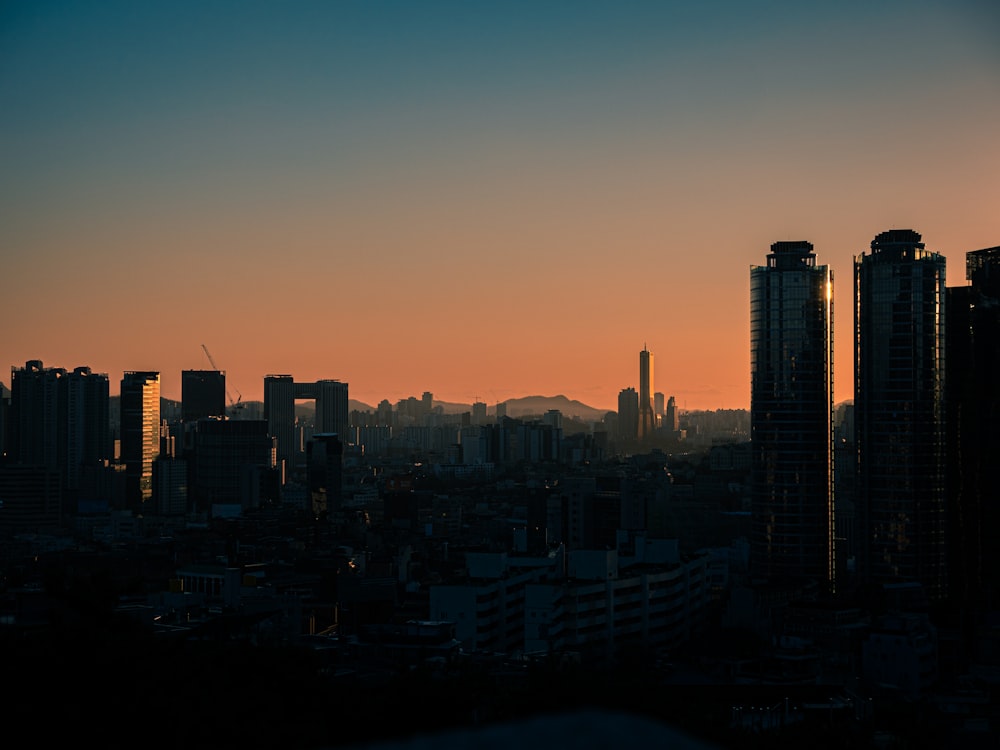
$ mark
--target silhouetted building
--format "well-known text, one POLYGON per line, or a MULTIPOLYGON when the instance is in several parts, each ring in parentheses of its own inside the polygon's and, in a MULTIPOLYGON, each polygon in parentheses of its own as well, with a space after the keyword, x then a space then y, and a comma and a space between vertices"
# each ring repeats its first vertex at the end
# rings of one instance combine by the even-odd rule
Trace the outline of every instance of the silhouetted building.
POLYGON ((307 477, 314 515, 318 517, 326 516, 332 520, 336 512, 342 508, 343 444, 336 433, 316 433, 307 444, 307 477))
POLYGON ((859 572, 864 583, 879 584, 895 581, 916 581, 923 585, 929 600, 941 600, 947 592, 945 371, 945 257, 925 249, 919 233, 908 229, 886 231, 873 238, 870 254, 854 258, 855 325, 855 415, 858 468, 857 496, 859 572))
POLYGON ((667 401, 664 417, 664 425, 667 431, 671 433, 677 433, 679 429, 679 412, 676 404, 676 400, 674 396, 670 396, 667 401))
POLYGON ((352 443, 349 439, 349 411, 348 384, 335 380, 328 379, 319 381, 315 385, 314 393, 307 384, 300 384, 300 392, 304 394, 300 398, 314 398, 316 402, 316 433, 334 433, 338 435, 342 443, 352 443))
POLYGON ((59 472, 39 465, 0 464, 0 531, 1 535, 52 533, 59 529, 62 522, 60 480, 59 472))
POLYGON ((995 610, 997 605, 997 588, 1000 583, 1000 554, 993 540, 1000 525, 1000 428, 1000 259, 1000 246, 966 253, 966 277, 971 285, 947 289, 947 324, 946 379, 948 430, 949 576, 951 597, 957 605, 972 613, 995 610))
POLYGON ((207 419, 199 421, 195 438, 194 462, 195 492, 197 508, 207 510, 219 506, 239 506, 242 510, 260 506, 261 488, 270 469, 274 468, 276 457, 275 439, 269 434, 265 420, 229 420, 207 419))
POLYGON ((264 379, 264 414, 269 434, 277 440, 277 460, 290 468, 293 466, 296 453, 295 428, 296 421, 295 408, 295 383, 292 375, 267 375, 264 379))
POLYGON ((188 488, 189 470, 188 463, 185 459, 161 454, 153 463, 152 479, 153 485, 152 501, 156 514, 162 516, 182 516, 189 511, 189 497, 188 488))
POLYGON ((126 494, 125 500, 127 509, 142 513, 144 504, 152 498, 152 464, 159 454, 161 421, 160 416, 160 374, 155 371, 125 371, 120 386, 121 434, 121 460, 125 467, 126 494))
POLYGON ((855 436, 854 403, 841 403, 835 407, 834 426, 834 475, 833 486, 835 514, 835 539, 834 546, 836 565, 836 578, 838 590, 844 591, 855 581, 858 537, 855 494, 857 474, 857 456, 855 436))
POLYGON ((226 416, 226 396, 225 373, 217 370, 183 370, 181 376, 182 396, 181 400, 182 420, 186 422, 193 422, 205 418, 226 416))
POLYGON ((751 267, 751 414, 752 474, 751 572, 754 577, 772 580, 808 579, 830 588, 834 579, 834 511, 832 493, 833 336, 832 273, 826 265, 818 266, 811 242, 774 242, 766 265, 751 267))
POLYGON ((7 459, 10 442, 10 427, 11 391, 2 383, 0 383, 0 461, 7 459))
POLYGON ((642 439, 650 436, 656 428, 656 420, 653 399, 653 380, 654 376, 653 355, 645 347, 639 354, 639 382, 638 405, 638 437, 642 439))
POLYGON ((89 367, 78 367, 71 371, 60 368, 45 368, 40 360, 31 360, 22 368, 12 368, 11 415, 11 443, 9 447, 9 460, 16 463, 41 467, 60 473, 61 494, 65 500, 75 501, 80 485, 80 474, 83 467, 100 465, 112 457, 112 445, 109 421, 109 382, 106 374, 92 373, 89 367))
POLYGON ((475 401, 472 405, 471 418, 470 423, 473 425, 483 425, 487 423, 487 406, 485 402, 475 401))
POLYGON ((639 395, 634 388, 629 387, 619 391, 618 402, 618 436, 620 440, 629 441, 638 438, 639 420, 639 395))
POLYGON ((277 455, 279 463, 283 462, 290 467, 294 467, 299 453, 296 449, 295 430, 295 400, 314 400, 316 410, 315 431, 319 433, 326 432, 337 433, 345 444, 349 444, 350 424, 348 384, 330 379, 309 383, 295 382, 291 375, 266 375, 264 381, 264 413, 270 434, 277 438, 277 455))

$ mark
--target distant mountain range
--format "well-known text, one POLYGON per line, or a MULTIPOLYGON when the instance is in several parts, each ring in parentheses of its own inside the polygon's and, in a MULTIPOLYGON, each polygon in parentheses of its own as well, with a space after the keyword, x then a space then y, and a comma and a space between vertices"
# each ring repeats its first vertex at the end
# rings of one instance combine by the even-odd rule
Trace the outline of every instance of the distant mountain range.
MULTIPOLYGON (((540 416, 551 410, 558 410, 566 417, 580 420, 586 422, 602 420, 607 412, 590 406, 562 395, 556 396, 532 396, 509 399, 501 403, 506 404, 506 415, 513 418, 520 418, 532 416, 540 416)), ((472 403, 451 402, 434 400, 433 407, 442 409, 445 414, 459 414, 472 411, 472 403)), ((377 407, 355 399, 349 399, 348 403, 350 411, 376 411, 377 407)), ((315 407, 311 402, 301 402, 296 404, 296 411, 300 416, 311 417, 315 407)), ((487 415, 496 415, 496 404, 487 404, 487 415)), ((261 406, 260 402, 244 402, 249 405, 255 403, 261 406)))
MULTIPOLYGON (((551 396, 536 395, 509 399, 501 403, 506 405, 506 415, 513 418, 520 418, 543 415, 550 410, 557 410, 565 417, 586 422, 601 421, 608 412, 569 398, 563 395, 551 396)), ((472 403, 449 402, 434 400, 432 405, 436 408, 440 406, 445 414, 458 414, 472 411, 472 403)), ((297 402, 296 407, 297 414, 307 417, 313 415, 315 407, 312 402, 297 402)), ((375 411, 376 407, 355 399, 349 399, 349 409, 353 411, 375 411)), ((263 403, 259 401, 242 402, 247 407, 256 407, 262 412, 263 403)), ((496 404, 487 404, 487 415, 496 415, 496 404)), ((162 401, 178 409, 181 402, 163 398, 162 401)), ((112 408, 117 408, 118 397, 114 396, 112 408)), ((838 407, 852 402, 847 401, 839 403, 838 407)))
MULTIPOLYGON (((509 399, 501 403, 506 405, 506 416, 517 418, 542 415, 551 410, 557 410, 565 416, 586 421, 600 421, 607 412, 587 405, 579 401, 570 399, 562 395, 557 396, 532 396, 509 399)), ((472 411, 472 404, 434 400, 432 406, 441 408, 445 414, 458 414, 472 411)), ((350 410, 375 411, 375 407, 349 398, 349 406, 350 410)), ((487 414, 496 415, 496 404, 487 404, 487 414)))

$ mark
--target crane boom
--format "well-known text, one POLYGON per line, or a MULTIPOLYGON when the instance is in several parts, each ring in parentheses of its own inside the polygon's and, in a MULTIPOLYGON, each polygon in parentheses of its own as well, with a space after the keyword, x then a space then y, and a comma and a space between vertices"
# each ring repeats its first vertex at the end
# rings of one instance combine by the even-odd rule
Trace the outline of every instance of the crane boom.
POLYGON ((211 355, 205 344, 201 344, 202 347, 210 363, 215 370, 219 370, 219 369, 211 355))
MULTIPOLYGON (((226 389, 226 395, 231 407, 235 409, 241 409, 243 406, 241 402, 241 393, 238 400, 234 400, 227 386, 226 389)), ((207 348, 206 344, 201 344, 202 347, 208 359, 214 370, 222 372, 207 348)))

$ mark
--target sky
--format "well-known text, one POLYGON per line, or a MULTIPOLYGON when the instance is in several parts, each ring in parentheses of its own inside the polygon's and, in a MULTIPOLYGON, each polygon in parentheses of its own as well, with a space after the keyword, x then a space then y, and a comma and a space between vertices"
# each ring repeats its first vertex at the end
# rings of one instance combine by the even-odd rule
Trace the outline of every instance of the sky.
POLYGON ((749 276, 776 241, 807 240, 834 275, 835 401, 852 398, 852 262, 882 230, 910 227, 947 259, 948 286, 965 285, 965 252, 1000 245, 1000 4, 986 0, 843 2, 657 2, 580 0, 196 2, 3 0, 0 11, 0 365, 18 368, 37 358, 50 368, 86 366, 109 375, 113 395, 125 370, 160 370, 163 396, 179 399, 181 370, 221 368, 233 398, 261 400, 266 374, 347 381, 351 398, 373 405, 432 392, 438 401, 495 403, 525 395, 564 396, 614 411, 620 389, 638 386, 639 351, 654 354, 654 390, 676 398, 681 409, 749 408, 749 276))

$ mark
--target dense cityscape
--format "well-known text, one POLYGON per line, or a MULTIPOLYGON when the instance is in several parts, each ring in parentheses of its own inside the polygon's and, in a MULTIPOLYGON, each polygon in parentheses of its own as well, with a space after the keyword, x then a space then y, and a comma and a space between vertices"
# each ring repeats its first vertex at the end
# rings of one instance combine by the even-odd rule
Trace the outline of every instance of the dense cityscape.
MULTIPOLYGON (((579 711, 622 713, 683 737, 690 747, 995 747, 1000 739, 1000 553, 993 542, 1000 513, 1000 247, 969 250, 963 260, 966 284, 945 286, 945 259, 908 228, 879 233, 854 261, 853 310, 833 317, 833 275, 807 241, 779 241, 750 273, 750 410, 687 411, 657 385, 653 351, 641 346, 636 383, 620 389, 617 410, 605 413, 559 396, 443 404, 430 392, 372 406, 350 399, 350 383, 266 373, 261 402, 235 397, 205 344, 206 369, 181 371, 181 400, 162 398, 159 371, 123 371, 113 397, 110 374, 35 360, 11 366, 10 388, 0 385, 0 632, 8 658, 9 714, 37 726, 54 710, 36 697, 60 685, 59 732, 83 738, 105 726, 103 742, 178 747, 278 744, 298 748, 355 746, 579 711), (854 351, 854 399, 834 403, 834 340, 854 351)), ((526 730, 518 742, 546 744, 526 730)))

